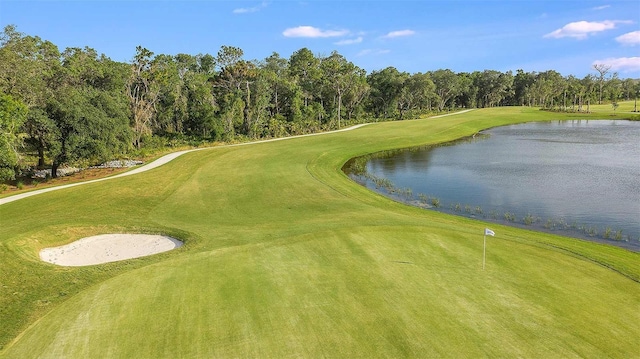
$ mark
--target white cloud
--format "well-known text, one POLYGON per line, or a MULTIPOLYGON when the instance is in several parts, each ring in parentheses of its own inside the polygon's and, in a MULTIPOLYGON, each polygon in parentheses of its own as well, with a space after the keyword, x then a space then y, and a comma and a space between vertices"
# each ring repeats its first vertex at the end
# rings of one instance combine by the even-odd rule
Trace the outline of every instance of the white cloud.
POLYGON ((257 12, 268 6, 268 2, 263 2, 259 5, 254 7, 246 8, 238 8, 231 11, 235 14, 239 14, 252 13, 257 12))
POLYGON ((591 9, 597 11, 606 9, 612 7, 609 5, 604 5, 600 6, 594 7, 591 9))
POLYGON ((357 37, 359 38, 351 39, 347 39, 339 41, 334 43, 336 45, 348 45, 360 43, 363 41, 363 37, 357 37))
POLYGON ((629 72, 633 72, 640 71, 640 57, 623 57, 621 58, 609 58, 601 60, 594 61, 592 65, 598 64, 602 64, 610 66, 613 71, 629 72))
POLYGON ((612 20, 604 20, 606 21, 597 22, 579 21, 570 23, 548 34, 544 35, 545 38, 557 38, 570 37, 578 39, 584 39, 593 34, 604 31, 614 29, 619 24, 627 24, 632 23, 632 21, 612 20))
POLYGON ((382 49, 367 49, 360 51, 357 55, 357 56, 376 55, 380 55, 390 53, 390 50, 382 49))
POLYGON ((616 41, 623 44, 624 45, 628 45, 632 46, 636 45, 640 45, 640 31, 633 31, 620 36, 616 37, 616 41))
POLYGON ((411 36, 415 34, 415 31, 407 29, 405 30, 393 31, 381 37, 384 38, 393 38, 407 36, 411 36))
POLYGON ((318 28, 310 26, 297 26, 299 27, 289 28, 283 31, 283 35, 286 37, 300 37, 317 38, 338 37, 346 35, 350 32, 346 30, 322 30, 318 28))

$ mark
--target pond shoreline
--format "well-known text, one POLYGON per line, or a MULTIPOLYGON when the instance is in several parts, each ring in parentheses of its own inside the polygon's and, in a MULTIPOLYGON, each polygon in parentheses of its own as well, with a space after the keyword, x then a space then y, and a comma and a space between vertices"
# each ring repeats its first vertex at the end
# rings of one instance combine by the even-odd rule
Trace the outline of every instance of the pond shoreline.
POLYGON ((619 240, 611 239, 607 239, 597 236, 590 236, 577 229, 568 228, 548 229, 536 223, 528 225, 524 223, 499 219, 494 219, 484 214, 479 215, 473 214, 461 213, 451 209, 441 207, 437 208, 429 203, 425 203, 415 199, 409 199, 403 198, 401 194, 395 193, 389 193, 380 188, 376 189, 366 185, 359 179, 354 177, 353 175, 347 174, 350 179, 359 184, 373 191, 397 202, 414 207, 456 216, 466 218, 508 226, 516 228, 557 235, 574 239, 582 240, 619 247, 634 252, 640 252, 640 240, 628 239, 619 240))
MULTIPOLYGON (((443 143, 379 152, 351 159, 341 168, 346 175, 361 185, 394 200, 405 204, 449 214, 505 225, 615 246, 640 253, 640 243, 632 216, 634 204, 622 206, 628 214, 616 217, 610 213, 603 217, 598 217, 601 208, 582 207, 579 196, 565 196, 564 203, 556 207, 549 204, 540 214, 536 208, 537 202, 531 207, 519 191, 513 199, 508 186, 514 183, 527 182, 526 195, 544 197, 549 189, 549 183, 538 188, 536 174, 524 173, 529 176, 522 179, 510 177, 503 182, 502 174, 488 174, 499 179, 498 184, 488 188, 478 187, 476 177, 457 178, 476 174, 464 166, 478 166, 478 157, 468 163, 459 158, 466 156, 480 145, 489 148, 483 141, 490 136, 486 131, 499 129, 502 133, 496 139, 513 141, 508 131, 518 133, 518 146, 527 149, 522 143, 527 131, 557 131, 563 136, 567 134, 574 136, 576 132, 609 125, 619 126, 610 120, 547 122, 551 129, 526 128, 493 128, 482 131, 474 135, 443 143), (452 182, 459 181, 464 187, 452 195, 450 190, 456 186, 429 181, 452 182), (441 154, 451 150, 459 156, 451 160, 441 154), (486 199, 495 197, 503 201, 498 206, 486 199), (578 211, 573 213, 570 206, 579 206, 578 211), (447 161, 453 161, 451 170, 447 161), (546 191, 538 195, 535 190, 546 191), (608 222, 607 218, 613 218, 614 222, 608 222), (597 121, 597 126, 588 124, 597 121), (451 146, 459 148, 444 149, 451 146), (429 175, 425 175, 429 171, 434 171, 429 175), (398 184, 393 183, 399 178, 398 184)), ((517 152, 510 157, 500 159, 531 171, 530 158, 537 156, 536 152, 521 160, 517 152)), ((545 176, 556 176, 557 166, 541 170, 545 176)), ((578 187, 582 184, 577 176, 572 178, 569 186, 578 187)), ((571 138, 561 138, 564 145, 575 143, 571 138)), ((540 134, 536 132, 535 142, 541 143, 540 134)), ((589 193, 585 199, 592 200, 593 193, 589 193)), ((637 191, 633 190, 627 196, 635 196, 637 191)), ((582 167, 592 164, 577 162, 582 167)), ((607 207, 606 202, 597 204, 607 207)), ((537 126, 541 123, 526 123, 537 126)), ((615 171, 611 176, 620 176, 615 171)), ((609 187, 603 193, 608 195, 609 187)), ((637 131, 636 127, 632 127, 632 131, 637 131)))

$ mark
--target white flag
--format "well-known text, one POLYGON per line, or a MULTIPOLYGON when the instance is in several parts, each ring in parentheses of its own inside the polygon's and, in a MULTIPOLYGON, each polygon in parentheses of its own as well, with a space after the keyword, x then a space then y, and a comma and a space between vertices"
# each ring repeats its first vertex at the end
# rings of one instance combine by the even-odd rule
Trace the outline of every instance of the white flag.
POLYGON ((487 228, 485 228, 485 235, 494 236, 495 236, 495 232, 487 228))

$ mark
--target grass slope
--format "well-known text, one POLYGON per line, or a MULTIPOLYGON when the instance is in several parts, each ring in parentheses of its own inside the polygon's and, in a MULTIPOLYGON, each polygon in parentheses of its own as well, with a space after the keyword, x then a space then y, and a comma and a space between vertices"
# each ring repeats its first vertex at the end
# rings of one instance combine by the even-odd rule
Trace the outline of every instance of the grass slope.
POLYGON ((483 128, 524 121, 582 118, 586 115, 553 114, 526 108, 485 109, 437 119, 373 124, 355 131, 246 146, 213 149, 188 154, 162 167, 140 175, 49 193, 0 206, 0 342, 5 344, 1 357, 13 358, 138 357, 431 357, 629 357, 637 354, 637 339, 640 335, 640 255, 619 248, 491 224, 498 236, 488 239, 487 270, 481 272, 483 222, 407 207, 371 192, 349 180, 339 169, 348 158, 375 151, 450 140, 475 133, 483 128), (37 252, 42 247, 63 244, 87 235, 117 231, 167 233, 187 241, 180 250, 145 258, 84 268, 61 268, 38 261, 37 252))

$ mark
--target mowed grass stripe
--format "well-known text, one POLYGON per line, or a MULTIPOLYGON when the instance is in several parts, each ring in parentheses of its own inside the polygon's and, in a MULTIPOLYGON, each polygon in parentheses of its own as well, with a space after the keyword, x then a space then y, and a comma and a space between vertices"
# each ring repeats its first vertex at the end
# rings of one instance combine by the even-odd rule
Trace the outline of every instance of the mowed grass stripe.
POLYGON ((446 141, 475 133, 482 128, 522 121, 576 117, 519 108, 480 110, 440 119, 375 124, 350 132, 191 153, 149 173, 52 193, 0 206, 0 235, 3 281, 8 287, 0 298, 0 314, 11 323, 3 337, 15 336, 17 328, 36 322, 2 354, 7 357, 212 357, 353 356, 357 357, 490 356, 627 356, 635 352, 639 332, 639 284, 605 266, 613 267, 631 277, 639 277, 638 255, 621 249, 494 225, 498 237, 490 239, 486 272, 481 271, 483 223, 404 206, 354 184, 339 169, 352 156, 386 149, 446 141), (160 231, 186 239, 186 245, 174 253, 94 267, 64 269, 40 263, 34 254, 39 247, 61 244, 86 235, 111 231, 160 231), (610 333, 621 334, 614 342, 610 333))

